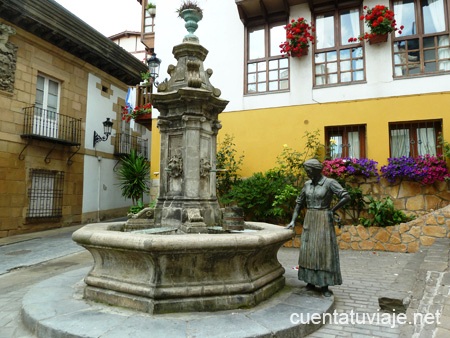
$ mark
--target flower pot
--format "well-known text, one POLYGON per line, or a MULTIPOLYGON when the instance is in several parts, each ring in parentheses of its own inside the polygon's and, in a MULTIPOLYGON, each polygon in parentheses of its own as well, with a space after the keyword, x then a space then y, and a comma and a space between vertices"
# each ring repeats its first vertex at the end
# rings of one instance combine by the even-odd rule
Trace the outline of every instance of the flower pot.
POLYGON ((309 49, 309 47, 306 47, 302 48, 299 52, 293 53, 295 52, 291 52, 291 57, 301 57, 307 55, 308 55, 309 49))
POLYGON ((198 27, 198 23, 202 18, 203 17, 202 13, 194 9, 186 9, 182 11, 181 11, 179 15, 185 22, 185 27, 189 34, 184 37, 184 40, 196 40, 197 38, 194 34, 196 30, 198 27))
POLYGON ((370 45, 377 44, 384 42, 386 42, 388 38, 388 34, 387 33, 385 34, 380 34, 382 35, 377 34, 373 36, 369 39, 369 43, 370 45))
POLYGON ((135 122, 144 126, 150 131, 152 130, 152 114, 150 113, 148 114, 143 114, 139 115, 135 118, 135 122))

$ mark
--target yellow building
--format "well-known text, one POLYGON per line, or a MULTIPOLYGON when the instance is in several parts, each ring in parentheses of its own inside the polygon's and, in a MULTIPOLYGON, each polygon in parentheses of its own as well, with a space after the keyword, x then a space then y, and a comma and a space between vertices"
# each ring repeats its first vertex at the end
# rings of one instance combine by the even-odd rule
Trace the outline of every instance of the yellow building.
POLYGON ((124 215, 131 202, 122 199, 113 170, 120 155, 137 145, 130 140, 145 138, 146 130, 131 130, 124 127, 121 116, 128 88, 140 82, 140 73, 148 70, 145 65, 53 1, 44 0, 40 1, 10 1, 0 2, 0 237, 64 226, 89 220, 124 215), (114 122, 109 135, 104 135, 103 121, 114 122), (93 142, 95 132, 106 140, 97 144, 93 142))
MULTIPOLYGON (((243 176, 273 168, 285 144, 294 149, 303 151, 305 132, 319 131, 321 140, 331 157, 351 157, 372 159, 378 162, 378 168, 386 164, 389 157, 441 154, 438 137, 441 132, 445 140, 450 141, 450 65, 449 18, 450 4, 449 0, 409 1, 376 1, 237 0, 220 2, 198 1, 203 10, 203 17, 196 32, 201 44, 210 51, 204 65, 214 71, 211 82, 222 91, 221 97, 231 102, 220 116, 223 127, 219 134, 219 143, 226 133, 233 136, 238 152, 245 155, 242 171, 243 176), (376 5, 385 5, 394 11, 398 30, 386 35, 386 41, 374 44, 367 40, 350 39, 370 31, 360 17, 376 5), (285 25, 302 18, 314 26, 315 43, 309 45, 308 54, 298 57, 282 55, 280 45, 286 38, 285 25)), ((180 43, 185 34, 184 23, 173 14, 177 6, 171 1, 157 4, 155 50, 163 61, 161 70, 173 63, 172 46, 180 43)), ((153 133, 152 171, 159 171, 158 134, 153 133)))

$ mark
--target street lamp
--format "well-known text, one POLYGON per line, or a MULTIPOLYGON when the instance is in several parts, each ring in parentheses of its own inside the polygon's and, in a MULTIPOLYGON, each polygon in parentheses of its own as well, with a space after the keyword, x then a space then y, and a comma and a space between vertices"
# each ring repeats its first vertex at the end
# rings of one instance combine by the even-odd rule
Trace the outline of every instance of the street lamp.
POLYGON ((104 130, 104 135, 106 135, 102 137, 95 131, 94 130, 93 147, 95 147, 97 143, 102 141, 106 141, 111 134, 113 123, 114 122, 110 121, 110 118, 106 118, 106 121, 103 122, 104 130))
POLYGON ((152 52, 152 53, 151 57, 147 59, 147 62, 149 70, 150 76, 152 79, 153 84, 157 87, 159 83, 154 80, 159 77, 159 70, 161 62, 161 59, 160 59, 156 57, 156 53, 152 52))

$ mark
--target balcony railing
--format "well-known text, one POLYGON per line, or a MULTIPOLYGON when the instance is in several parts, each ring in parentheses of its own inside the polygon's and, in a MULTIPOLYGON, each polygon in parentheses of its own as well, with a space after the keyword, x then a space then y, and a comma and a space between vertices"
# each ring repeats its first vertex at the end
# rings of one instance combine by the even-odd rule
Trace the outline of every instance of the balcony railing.
POLYGON ((81 119, 78 119, 34 106, 23 109, 24 115, 24 128, 22 136, 24 138, 44 140, 71 146, 81 146, 81 119))
POLYGON ((138 154, 148 159, 148 140, 140 137, 134 136, 124 133, 117 133, 116 135, 115 144, 114 155, 118 156, 122 156, 130 154, 131 150, 133 150, 138 154))
POLYGON ((136 106, 141 106, 151 102, 151 98, 152 90, 153 90, 152 83, 148 83, 143 85, 140 85, 136 86, 136 106))

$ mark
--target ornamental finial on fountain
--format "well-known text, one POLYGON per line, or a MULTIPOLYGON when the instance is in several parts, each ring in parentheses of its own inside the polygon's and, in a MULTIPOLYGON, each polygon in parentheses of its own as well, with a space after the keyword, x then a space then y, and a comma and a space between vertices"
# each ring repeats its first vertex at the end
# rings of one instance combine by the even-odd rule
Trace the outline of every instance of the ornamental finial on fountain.
POLYGON ((178 15, 185 21, 185 27, 188 32, 188 34, 184 37, 183 42, 192 42, 197 43, 199 42, 198 37, 194 34, 198 26, 198 22, 202 19, 203 15, 203 11, 199 6, 196 1, 190 0, 185 0, 177 10, 178 15))

